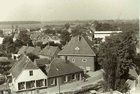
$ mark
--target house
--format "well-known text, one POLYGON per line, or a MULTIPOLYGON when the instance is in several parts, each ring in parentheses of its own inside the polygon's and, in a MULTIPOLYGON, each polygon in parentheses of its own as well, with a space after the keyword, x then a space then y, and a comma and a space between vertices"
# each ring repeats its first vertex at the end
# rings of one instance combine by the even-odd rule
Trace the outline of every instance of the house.
POLYGON ((0 37, 0 44, 2 44, 4 39, 3 37, 0 37))
POLYGON ((39 56, 41 58, 49 58, 47 59, 51 60, 55 57, 57 57, 57 53, 60 51, 59 47, 55 46, 48 46, 50 45, 47 46, 43 49, 40 51, 39 56))
POLYGON ((42 72, 40 68, 35 65, 27 56, 23 55, 13 66, 10 71, 11 73, 13 87, 16 89, 14 91, 18 92, 19 91, 23 91, 35 89, 48 87, 47 86, 47 76, 42 72))
POLYGON ((19 49, 18 54, 26 54, 31 53, 35 55, 38 55, 41 50, 41 48, 37 46, 38 47, 25 46, 23 46, 19 49))
POLYGON ((139 54, 140 52, 140 37, 138 40, 138 43, 136 47, 136 53, 139 54))
POLYGON ((83 76, 83 70, 72 63, 70 61, 59 58, 55 58, 55 60, 54 58, 48 67, 50 68, 47 70, 46 71, 48 78, 48 87, 56 86, 72 82, 82 80, 83 76))
POLYGON ((108 37, 112 34, 115 34, 123 32, 121 31, 90 31, 90 29, 87 33, 88 37, 90 40, 97 39, 101 39, 102 42, 104 42, 106 37, 108 37))
POLYGON ((73 37, 72 38, 69 43, 65 46, 64 45, 64 49, 59 52, 58 55, 59 56, 64 59, 68 59, 69 60, 77 66, 81 68, 86 71, 94 71, 95 69, 95 55, 96 57, 95 53, 84 37, 80 35, 73 37))
POLYGON ((41 32, 33 32, 33 35, 32 33, 30 37, 34 45, 39 42, 43 43, 44 44, 48 43, 49 39, 49 36, 41 32))
POLYGON ((139 83, 140 85, 140 82, 137 80, 140 80, 139 78, 139 74, 137 72, 135 67, 131 68, 133 69, 129 69, 129 73, 130 77, 129 75, 130 80, 129 78, 126 82, 129 86, 130 88, 130 92, 131 92, 135 91, 138 85, 139 83))
POLYGON ((11 94, 10 88, 8 84, 7 83, 3 83, 5 84, 0 85, 0 94, 11 94))
POLYGON ((46 64, 50 64, 51 63, 49 59, 45 58, 40 58, 42 59, 35 59, 34 64, 35 62, 35 66, 36 65, 39 67, 45 66, 46 64))

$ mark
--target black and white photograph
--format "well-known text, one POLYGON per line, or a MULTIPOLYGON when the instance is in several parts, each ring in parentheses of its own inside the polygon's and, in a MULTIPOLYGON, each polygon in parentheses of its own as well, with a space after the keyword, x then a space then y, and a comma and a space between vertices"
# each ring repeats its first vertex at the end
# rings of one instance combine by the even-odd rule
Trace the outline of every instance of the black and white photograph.
POLYGON ((0 94, 140 94, 140 24, 140 0, 0 0, 0 94))

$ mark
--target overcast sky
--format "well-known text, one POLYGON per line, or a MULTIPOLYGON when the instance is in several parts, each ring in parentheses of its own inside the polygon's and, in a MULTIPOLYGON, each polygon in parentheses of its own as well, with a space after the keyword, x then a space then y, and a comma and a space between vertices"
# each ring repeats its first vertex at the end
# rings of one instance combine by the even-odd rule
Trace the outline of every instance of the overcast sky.
POLYGON ((0 0, 0 21, 41 21, 68 20, 79 20, 98 19, 135 19, 139 17, 139 0, 0 0))

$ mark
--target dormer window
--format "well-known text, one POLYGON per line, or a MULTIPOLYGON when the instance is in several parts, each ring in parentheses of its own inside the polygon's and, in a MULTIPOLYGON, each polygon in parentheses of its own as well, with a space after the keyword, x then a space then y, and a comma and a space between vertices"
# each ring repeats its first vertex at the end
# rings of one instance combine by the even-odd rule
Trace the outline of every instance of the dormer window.
POLYGON ((33 76, 33 71, 29 71, 29 75, 32 76, 33 76))
POLYGON ((76 47, 75 50, 80 50, 79 47, 76 47))

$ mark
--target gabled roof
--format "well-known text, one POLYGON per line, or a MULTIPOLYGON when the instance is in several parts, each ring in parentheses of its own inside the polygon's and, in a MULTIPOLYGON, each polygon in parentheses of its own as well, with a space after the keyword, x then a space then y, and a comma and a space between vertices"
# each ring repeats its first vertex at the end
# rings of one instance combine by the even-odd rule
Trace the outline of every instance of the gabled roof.
POLYGON ((31 53, 37 55, 38 55, 41 50, 41 48, 39 47, 35 47, 27 46, 23 46, 19 49, 18 54, 26 54, 31 53))
POLYGON ((58 53, 58 55, 71 55, 86 56, 95 56, 95 53, 94 52, 86 40, 83 36, 77 35, 79 36, 72 37, 72 38, 69 43, 65 46, 63 50, 58 53))
POLYGON ((39 55, 54 57, 52 56, 58 55, 56 54, 60 51, 59 47, 53 46, 46 46, 42 51, 41 50, 39 54, 41 54, 39 55))
POLYGON ((22 71, 26 69, 38 69, 38 67, 34 65, 34 64, 27 56, 23 55, 24 56, 20 56, 22 57, 18 60, 20 61, 17 61, 13 67, 12 67, 10 71, 11 71, 12 74, 16 79, 22 71))
POLYGON ((54 61, 51 62, 50 68, 48 72, 48 76, 49 78, 53 77, 60 76, 64 75, 69 74, 80 72, 83 72, 83 70, 75 65, 69 61, 65 61, 65 60, 60 58, 56 58, 52 60, 54 61))

